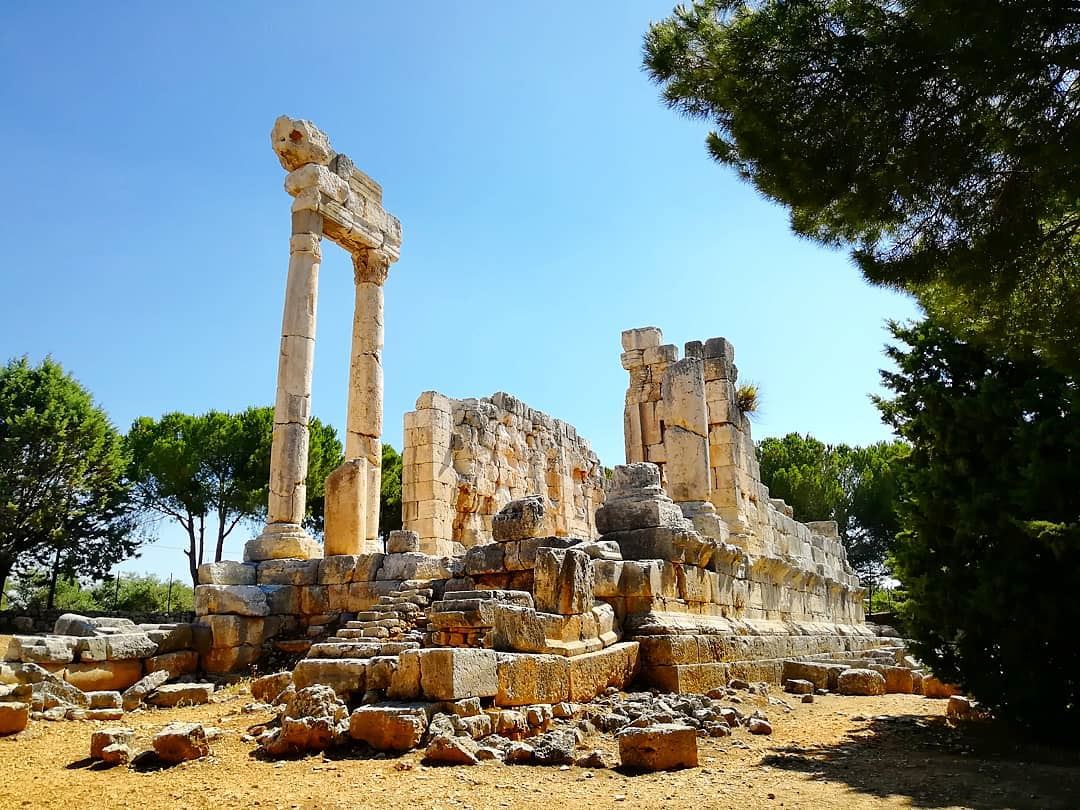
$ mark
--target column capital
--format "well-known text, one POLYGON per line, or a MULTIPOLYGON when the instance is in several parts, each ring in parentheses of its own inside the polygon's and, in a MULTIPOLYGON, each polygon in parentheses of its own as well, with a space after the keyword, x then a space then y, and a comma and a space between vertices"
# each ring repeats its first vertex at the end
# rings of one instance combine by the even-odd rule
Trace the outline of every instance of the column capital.
POLYGON ((393 260, 388 253, 379 249, 369 249, 358 251, 352 254, 355 284, 369 283, 381 286, 387 279, 390 265, 393 260))

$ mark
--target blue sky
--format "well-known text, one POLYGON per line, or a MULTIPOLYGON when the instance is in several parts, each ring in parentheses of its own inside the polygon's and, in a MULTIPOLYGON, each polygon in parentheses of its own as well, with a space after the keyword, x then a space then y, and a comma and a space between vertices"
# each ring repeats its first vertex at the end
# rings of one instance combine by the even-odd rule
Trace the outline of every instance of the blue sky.
MULTIPOLYGON (((269 141, 270 126, 280 113, 310 119, 384 188, 384 203, 404 224, 403 252, 386 285, 385 439, 401 447, 401 417, 424 389, 471 397, 505 390, 579 428, 609 466, 622 460, 622 401, 627 379, 619 364, 621 329, 656 324, 671 343, 722 335, 734 343, 741 377, 761 384, 764 402, 755 437, 801 431, 831 442, 865 443, 890 437, 867 396, 877 390, 885 319, 912 317, 916 308, 903 296, 867 286, 845 256, 792 236, 785 213, 705 156, 706 123, 682 119, 664 107, 640 66, 641 39, 650 20, 666 17, 672 2, 614 3, 231 3, 17 4, 6 9, 0 33, 0 103, 5 113, 0 212, 5 249, 0 307, 0 355, 53 356, 87 385, 122 430, 136 417, 170 411, 236 410, 273 401, 291 203, 269 141)), ((321 274, 313 407, 316 415, 343 428, 352 312, 352 270, 347 254, 327 244, 321 274)), ((162 541, 122 569, 186 576, 177 533, 165 530, 162 541)), ((226 553, 236 559, 250 530, 236 530, 226 553)))

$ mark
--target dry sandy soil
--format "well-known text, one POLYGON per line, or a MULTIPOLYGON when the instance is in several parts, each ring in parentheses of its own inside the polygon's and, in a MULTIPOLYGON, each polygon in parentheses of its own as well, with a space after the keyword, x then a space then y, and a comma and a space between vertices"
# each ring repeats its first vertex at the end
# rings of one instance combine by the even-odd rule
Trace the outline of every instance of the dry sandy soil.
MULTIPOLYGON (((1004 731, 987 726, 950 727, 943 717, 945 702, 898 694, 878 698, 818 697, 814 704, 793 703, 790 714, 777 706, 766 707, 775 729, 772 737, 754 737, 739 729, 732 738, 700 741, 700 768, 661 774, 629 775, 613 771, 501 765, 489 762, 473 767, 432 768, 421 766, 419 753, 387 758, 345 753, 274 763, 252 757, 254 744, 240 740, 247 729, 270 716, 240 712, 249 698, 240 687, 232 687, 207 706, 135 712, 122 723, 138 729, 138 746, 147 748, 153 732, 171 720, 196 720, 223 729, 211 758, 163 770, 103 769, 86 759, 91 731, 107 722, 33 722, 24 733, 0 740, 0 807, 99 808, 132 807, 216 808, 231 807, 292 808, 384 807, 465 809, 517 807, 630 808, 662 807, 807 808, 917 807, 924 808, 1080 808, 1080 753, 1020 744, 1004 731)), ((617 751, 612 736, 598 735, 585 741, 584 747, 617 751)))

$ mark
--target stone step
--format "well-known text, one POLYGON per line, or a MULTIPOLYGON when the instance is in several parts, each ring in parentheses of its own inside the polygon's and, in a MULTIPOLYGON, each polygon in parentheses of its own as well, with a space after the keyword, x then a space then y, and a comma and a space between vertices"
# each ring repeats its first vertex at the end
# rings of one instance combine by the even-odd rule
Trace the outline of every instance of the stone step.
POLYGON ((308 658, 331 659, 349 658, 354 659, 366 659, 382 654, 382 645, 372 640, 360 642, 350 639, 339 639, 333 638, 323 642, 313 644, 308 653, 308 658))

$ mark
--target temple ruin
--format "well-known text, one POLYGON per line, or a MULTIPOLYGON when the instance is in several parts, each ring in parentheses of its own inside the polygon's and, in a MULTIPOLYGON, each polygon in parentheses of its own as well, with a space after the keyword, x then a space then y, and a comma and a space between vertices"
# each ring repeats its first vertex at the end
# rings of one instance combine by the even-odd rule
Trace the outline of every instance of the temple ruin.
MULTIPOLYGON (((703 693, 738 679, 777 683, 787 677, 806 678, 823 688, 852 663, 897 670, 904 648, 864 623, 864 595, 832 523, 799 523, 761 482, 748 418, 738 407, 733 346, 721 337, 686 344, 682 357, 655 326, 623 331, 621 361, 629 376, 624 413, 625 463, 608 472, 577 430, 505 393, 463 401, 426 391, 404 417, 403 530, 378 537, 382 415, 383 285, 401 246, 401 224, 382 208, 382 191, 309 122, 282 117, 274 124, 271 143, 287 174, 284 188, 294 199, 276 398, 267 526, 245 546, 244 560, 209 563, 200 568, 193 625, 86 629, 85 636, 7 637, 7 661, 42 662, 77 677, 111 677, 109 688, 125 688, 148 672, 227 674, 286 657, 296 664, 283 680, 296 690, 330 687, 340 700, 364 704, 354 738, 367 740, 364 723, 401 723, 407 747, 419 744, 434 705, 463 711, 459 732, 479 736, 502 732, 500 707, 534 707, 539 728, 551 719, 552 706, 591 700, 608 689, 638 684, 676 693, 703 693), (345 461, 328 479, 325 541, 321 546, 303 529, 318 270, 323 236, 353 255, 356 286, 345 461)), ((289 708, 280 727, 259 743, 274 755, 301 750, 310 743, 290 737, 289 708)), ((896 679, 909 692, 916 680, 896 679)))

